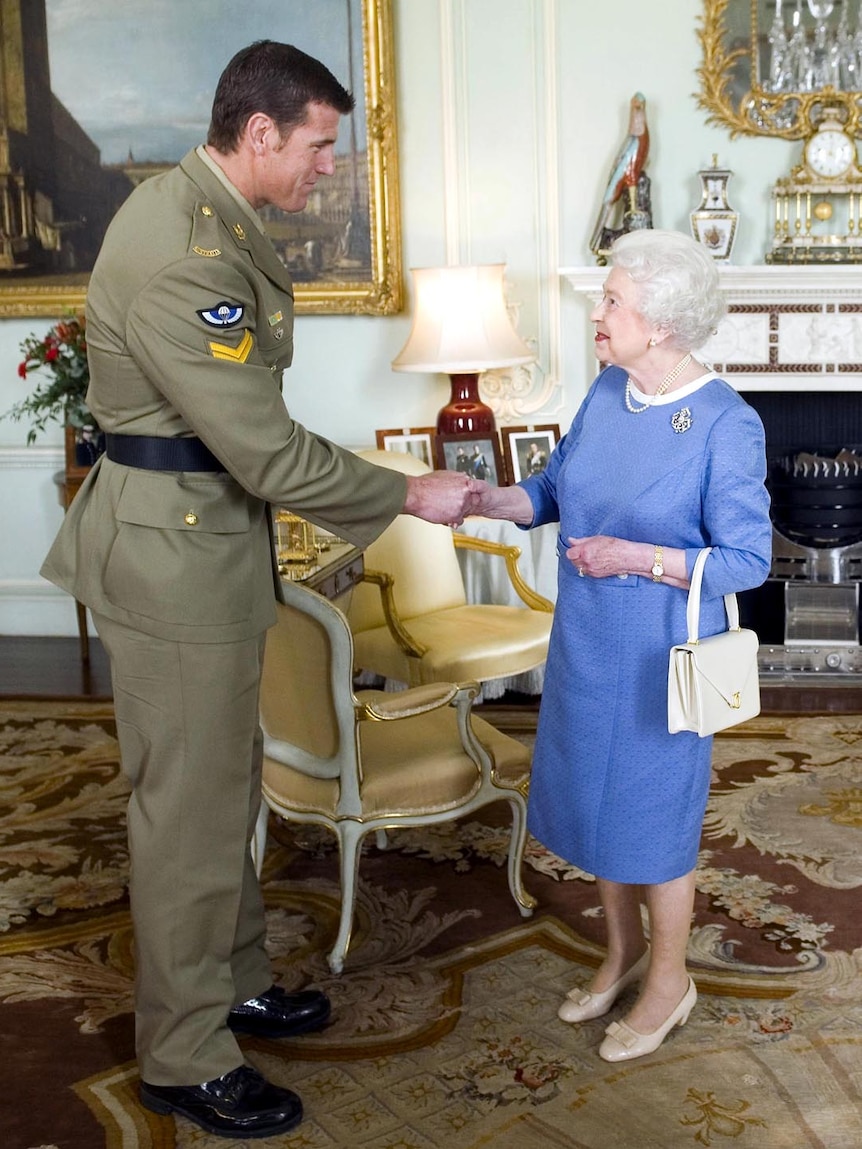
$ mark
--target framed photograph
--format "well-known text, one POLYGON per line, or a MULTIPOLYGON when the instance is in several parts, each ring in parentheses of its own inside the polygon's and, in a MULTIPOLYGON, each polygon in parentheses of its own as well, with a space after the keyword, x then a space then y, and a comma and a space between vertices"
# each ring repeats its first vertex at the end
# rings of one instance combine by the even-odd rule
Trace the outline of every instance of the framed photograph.
POLYGON ((463 472, 497 486, 505 485, 505 476, 497 434, 480 433, 476 434, 436 434, 437 469, 463 472))
POLYGON ((1 189, 3 227, 0 231, 0 317, 57 316, 83 308, 88 279, 110 219, 139 182, 173 167, 191 148, 205 142, 214 92, 220 73, 236 51, 258 39, 286 40, 322 61, 356 98, 355 112, 340 121, 335 174, 321 179, 303 212, 286 213, 267 207, 261 213, 265 228, 294 279, 297 313, 393 314, 401 309, 403 297, 391 0, 261 0, 243 9, 240 28, 233 9, 214 7, 210 0, 154 5, 148 0, 101 5, 97 18, 81 20, 77 5, 65 0, 43 0, 42 20, 0 20, 0 36, 10 142, 9 177, 1 189), (134 43, 134 52, 118 52, 121 43, 134 43))
POLYGON ((430 468, 435 469, 435 455, 434 442, 437 430, 433 427, 423 427, 421 428, 408 428, 376 431, 376 442, 378 449, 409 453, 422 461, 430 468))
POLYGON ((517 483, 531 475, 539 473, 545 469, 551 454, 560 437, 559 425, 502 427, 503 451, 508 484, 517 483))

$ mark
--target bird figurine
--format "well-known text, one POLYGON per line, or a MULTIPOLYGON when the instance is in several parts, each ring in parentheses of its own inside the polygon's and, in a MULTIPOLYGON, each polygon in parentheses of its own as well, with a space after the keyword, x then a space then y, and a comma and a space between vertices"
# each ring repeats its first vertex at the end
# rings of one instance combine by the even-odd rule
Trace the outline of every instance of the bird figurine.
POLYGON ((630 102, 628 133, 621 146, 612 167, 603 197, 600 211, 590 242, 590 249, 597 254, 601 251, 603 238, 616 205, 624 193, 631 199, 622 206, 624 212, 635 207, 634 201, 635 191, 638 185, 649 152, 649 133, 646 117, 645 96, 640 92, 636 92, 630 102))

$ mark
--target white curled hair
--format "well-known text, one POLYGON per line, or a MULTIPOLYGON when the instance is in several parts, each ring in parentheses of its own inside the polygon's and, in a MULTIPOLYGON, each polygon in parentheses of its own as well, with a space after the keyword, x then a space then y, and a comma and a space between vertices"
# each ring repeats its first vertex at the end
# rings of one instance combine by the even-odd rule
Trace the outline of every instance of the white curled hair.
POLYGON ((639 288, 638 310, 649 325, 666 330, 675 343, 688 351, 701 347, 715 331, 726 310, 726 301, 720 289, 718 272, 714 260, 703 245, 681 232, 658 229, 639 229, 622 235, 612 245, 610 257, 614 265, 625 271, 639 288))

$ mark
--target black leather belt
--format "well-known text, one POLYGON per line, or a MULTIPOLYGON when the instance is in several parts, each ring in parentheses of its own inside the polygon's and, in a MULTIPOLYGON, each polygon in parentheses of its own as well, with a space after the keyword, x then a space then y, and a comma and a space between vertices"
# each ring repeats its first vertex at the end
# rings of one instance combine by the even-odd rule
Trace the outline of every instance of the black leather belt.
POLYGON ((118 435, 109 433, 105 435, 107 457, 113 462, 142 469, 161 471, 195 471, 224 472, 225 468, 200 439, 193 437, 174 438, 133 435, 118 435))

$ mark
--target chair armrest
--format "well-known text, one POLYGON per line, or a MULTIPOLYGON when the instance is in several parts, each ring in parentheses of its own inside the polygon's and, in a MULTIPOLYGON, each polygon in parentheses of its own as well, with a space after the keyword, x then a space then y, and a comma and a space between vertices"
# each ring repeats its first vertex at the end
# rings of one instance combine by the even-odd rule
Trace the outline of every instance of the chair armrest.
POLYGON ((527 584, 520 572, 518 562, 522 552, 520 547, 453 532, 453 538, 456 549, 470 549, 505 558, 507 571, 514 590, 525 604, 532 609, 549 613, 555 612, 553 603, 537 592, 527 584))
POLYGON ((408 718, 450 705, 458 706, 466 701, 468 705, 478 693, 478 683, 471 682, 462 684, 442 683, 433 683, 385 695, 376 694, 371 698, 360 699, 357 708, 357 718, 384 721, 408 718))
POLYGON ((366 569, 363 573, 360 581, 371 583, 378 586, 380 590, 382 608, 387 625, 393 639, 404 653, 409 657, 420 658, 427 652, 428 648, 413 637, 406 628, 399 615, 395 604, 393 590, 394 580, 392 576, 384 572, 366 569))

